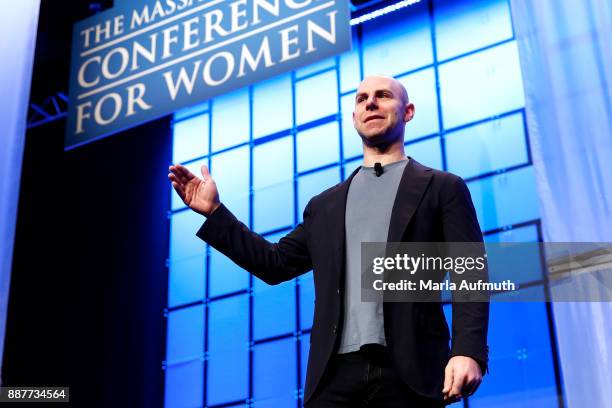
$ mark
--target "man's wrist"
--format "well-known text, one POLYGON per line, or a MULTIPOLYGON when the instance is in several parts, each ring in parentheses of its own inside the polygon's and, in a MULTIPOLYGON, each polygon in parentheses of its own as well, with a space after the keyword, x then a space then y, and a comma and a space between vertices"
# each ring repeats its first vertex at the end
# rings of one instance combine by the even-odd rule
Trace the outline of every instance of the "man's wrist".
POLYGON ((216 202, 213 206, 211 210, 209 212, 202 214, 208 218, 209 217, 221 206, 221 202, 216 202))

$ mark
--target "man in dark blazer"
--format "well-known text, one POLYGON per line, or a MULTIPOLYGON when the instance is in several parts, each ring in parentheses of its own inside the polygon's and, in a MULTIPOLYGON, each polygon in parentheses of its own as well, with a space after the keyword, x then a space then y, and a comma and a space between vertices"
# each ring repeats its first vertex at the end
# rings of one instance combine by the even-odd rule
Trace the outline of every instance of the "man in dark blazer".
POLYGON ((452 339, 440 303, 410 302, 381 302, 377 312, 355 295, 354 282, 359 277, 350 271, 359 255, 354 248, 359 242, 372 240, 372 231, 378 231, 379 241, 396 242, 482 242, 482 236, 468 189, 462 179, 455 175, 426 167, 404 154, 404 127, 414 116, 414 108, 403 86, 393 78, 374 76, 365 78, 357 90, 353 119, 355 127, 363 142, 364 163, 344 181, 312 198, 305 208, 302 222, 275 245, 247 228, 220 202, 218 190, 206 167, 202 166, 202 180, 180 165, 171 165, 169 177, 175 190, 189 207, 208 218, 196 235, 266 283, 274 285, 291 279, 313 269, 316 300, 304 400, 306 407, 415 407, 442 406, 474 393, 480 384, 488 362, 487 332, 489 308, 486 302, 454 302, 452 310, 452 339))

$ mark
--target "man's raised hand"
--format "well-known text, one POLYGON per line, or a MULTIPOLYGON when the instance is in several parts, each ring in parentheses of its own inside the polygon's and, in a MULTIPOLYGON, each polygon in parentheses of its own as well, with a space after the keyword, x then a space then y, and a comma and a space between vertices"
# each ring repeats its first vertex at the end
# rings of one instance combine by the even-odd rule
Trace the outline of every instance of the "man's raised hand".
POLYGON ((169 167, 169 171, 168 178, 170 179, 175 190, 186 205, 195 211, 205 216, 210 216, 220 205, 219 195, 216 184, 210 175, 208 168, 204 165, 201 166, 202 179, 193 174, 185 167, 179 164, 176 164, 169 167))

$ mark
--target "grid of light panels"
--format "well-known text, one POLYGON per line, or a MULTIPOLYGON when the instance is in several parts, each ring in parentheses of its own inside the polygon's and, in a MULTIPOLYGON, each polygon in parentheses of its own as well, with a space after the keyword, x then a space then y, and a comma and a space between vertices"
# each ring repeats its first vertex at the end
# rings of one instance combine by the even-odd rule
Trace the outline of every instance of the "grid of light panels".
MULTIPOLYGON (((406 153, 422 163, 458 174, 467 180, 482 228, 488 241, 535 241, 540 239, 537 197, 526 128, 521 74, 508 1, 429 1, 423 1, 354 26, 352 51, 175 113, 173 159, 199 173, 200 164, 207 164, 219 187, 222 200, 241 221, 271 241, 277 241, 301 221, 302 212, 310 197, 346 178, 361 162, 361 143, 352 126, 351 116, 356 86, 364 76, 377 73, 392 75, 404 83, 416 108, 416 118, 406 126, 406 153)), ((194 236, 204 218, 184 208, 177 196, 173 194, 171 218, 166 372, 166 407, 226 406, 301 407, 314 304, 312 272, 272 288, 255 278, 194 236)), ((539 406, 559 407, 560 380, 550 308, 546 305, 493 303, 491 309, 490 348, 490 371, 476 396, 469 399, 469 407, 494 406, 512 399, 518 408, 536 399, 539 406)), ((548 290, 543 276, 524 276, 518 283, 535 291, 548 290)), ((444 306, 450 323, 450 305, 444 306)))

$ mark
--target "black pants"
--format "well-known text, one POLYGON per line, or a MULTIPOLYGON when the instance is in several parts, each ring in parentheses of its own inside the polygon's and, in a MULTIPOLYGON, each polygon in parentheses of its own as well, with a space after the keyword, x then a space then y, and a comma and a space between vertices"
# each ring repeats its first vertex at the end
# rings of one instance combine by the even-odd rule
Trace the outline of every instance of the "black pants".
POLYGON ((417 408, 444 407, 442 400, 429 399, 416 394, 401 380, 388 356, 386 348, 376 345, 366 345, 359 351, 333 356, 328 366, 319 386, 312 398, 303 408, 322 408, 343 407, 352 408, 361 407, 384 408, 417 408))

